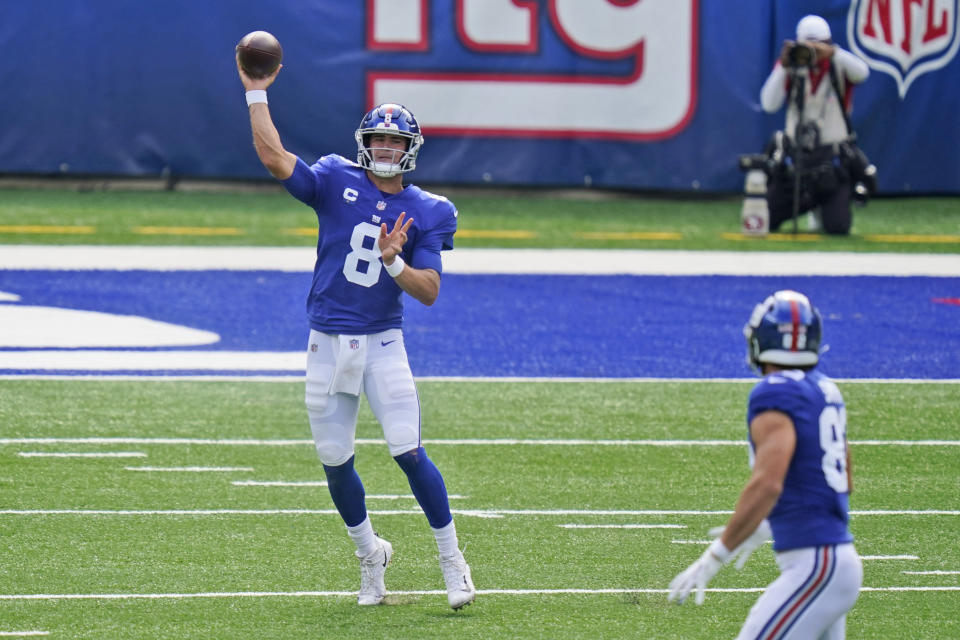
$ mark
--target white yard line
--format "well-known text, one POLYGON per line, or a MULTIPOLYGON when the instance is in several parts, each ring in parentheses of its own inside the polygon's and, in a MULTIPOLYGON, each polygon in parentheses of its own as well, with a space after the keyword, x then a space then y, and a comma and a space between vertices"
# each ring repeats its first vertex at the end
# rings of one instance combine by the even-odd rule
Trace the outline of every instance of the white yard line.
MULTIPOLYGON (((356 591, 296 591, 292 592, 256 591, 243 592, 150 593, 28 594, 0 594, 0 600, 110 600, 232 598, 251 598, 356 597, 356 591)), ((503 595, 514 596, 537 595, 609 595, 632 594, 668 594, 670 590, 665 588, 616 589, 558 588, 560 589, 477 589, 478 595, 503 595)), ((933 592, 944 591, 951 592, 960 591, 960 586, 908 586, 904 587, 892 586, 862 587, 860 592, 933 592)), ((445 596, 446 590, 420 590, 398 591, 389 590, 386 596, 445 596)), ((759 593, 765 591, 766 587, 754 588, 707 588, 706 591, 712 593, 759 593)))
POLYGON ((873 515, 960 515, 960 510, 850 510, 850 515, 872 516, 873 515))
POLYGON ((251 472, 255 469, 251 467, 211 467, 189 466, 187 467, 125 467, 126 471, 149 472, 195 472, 199 473, 208 472, 251 472))
POLYGON ((625 524, 574 524, 558 524, 557 527, 568 529, 684 529, 688 526, 677 524, 641 524, 637 523, 625 524))
POLYGON ((913 555, 861 555, 860 560, 919 560, 919 556, 913 555))
MULTIPOLYGON (((444 272, 449 273, 480 274, 663 275, 828 275, 937 276, 960 277, 960 262, 954 254, 921 254, 830 252, 756 252, 590 249, 489 249, 459 248, 444 254, 444 272)), ((194 247, 10 245, 0 251, 0 269, 140 270, 161 271, 184 270, 211 270, 311 272, 315 261, 315 249, 310 247, 194 247)))
POLYGON ((324 481, 306 481, 300 482, 278 481, 232 481, 231 484, 235 486, 277 487, 327 487, 328 483, 324 481))
POLYGON ((147 454, 140 452, 19 452, 17 456, 32 458, 135 458, 140 458, 147 457, 147 454))
POLYGON ((0 438, 0 445, 21 444, 132 444, 155 445, 192 445, 241 446, 299 446, 312 445, 313 441, 309 439, 286 440, 230 439, 178 438, 103 437, 74 438, 0 438))
MULTIPOLYGON (((67 509, 44 509, 26 510, 2 509, 0 515, 19 516, 40 516, 63 515, 96 516, 230 516, 238 515, 279 516, 327 515, 339 515, 335 509, 161 509, 129 510, 67 509)), ((453 514, 485 518, 500 518, 506 516, 729 516, 732 510, 614 510, 592 509, 495 509, 452 509, 453 514)), ((849 512, 851 516, 889 516, 893 515, 928 516, 960 516, 960 510, 929 509, 925 510, 853 510, 849 512)), ((386 516, 403 515, 422 515, 422 510, 417 509, 369 510, 370 514, 386 516)))
MULTIPOLYGON (((422 444, 437 446, 552 446, 677 447, 691 446, 708 447, 744 447, 748 445, 745 440, 615 439, 557 439, 469 438, 465 439, 424 439, 422 444)), ((161 445, 258 446, 268 447, 311 446, 315 443, 310 439, 216 439, 194 438, 144 438, 132 437, 44 438, 26 437, 22 438, 0 438, 0 445, 111 444, 161 445)), ((850 440, 851 446, 916 446, 949 447, 960 446, 960 440, 850 440)), ((375 438, 357 438, 355 444, 382 446, 386 444, 384 440, 375 438)))
MULTIPOLYGON (((364 496, 368 499, 395 500, 407 499, 412 500, 416 499, 414 495, 410 494, 367 494, 364 496)), ((453 494, 448 494, 448 500, 459 500, 468 498, 468 496, 453 494)))
POLYGON ((947 571, 933 570, 931 571, 901 571, 901 573, 909 575, 960 575, 960 571, 947 571))

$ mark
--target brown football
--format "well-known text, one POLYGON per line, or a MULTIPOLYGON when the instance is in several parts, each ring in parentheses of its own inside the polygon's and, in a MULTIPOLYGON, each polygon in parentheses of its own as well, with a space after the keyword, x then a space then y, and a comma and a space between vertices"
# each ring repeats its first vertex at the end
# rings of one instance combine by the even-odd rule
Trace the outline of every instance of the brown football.
POLYGON ((273 73, 279 66, 282 60, 282 48, 277 38, 267 31, 254 31, 244 36, 236 46, 237 55, 242 68, 251 78, 263 78, 273 73))

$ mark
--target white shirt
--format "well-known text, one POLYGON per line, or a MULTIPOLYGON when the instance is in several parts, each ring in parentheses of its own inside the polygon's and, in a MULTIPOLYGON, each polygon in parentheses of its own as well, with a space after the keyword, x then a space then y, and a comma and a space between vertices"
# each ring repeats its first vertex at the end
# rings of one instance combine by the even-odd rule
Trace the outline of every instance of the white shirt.
MULTIPOLYGON (((803 67, 797 70, 804 83, 804 97, 803 122, 815 122, 819 129, 821 145, 842 141, 849 136, 843 116, 844 104, 834 90, 827 69, 818 67, 811 68, 803 67)), ((848 86, 862 83, 869 75, 869 69, 865 62, 853 54, 839 47, 835 47, 832 61, 836 69, 841 92, 847 93, 848 86)), ((761 105, 765 112, 774 113, 780 109, 788 98, 787 88, 791 77, 778 60, 763 86, 760 95, 761 105)), ((787 106, 785 131, 792 140, 798 120, 798 107, 792 99, 787 106)))

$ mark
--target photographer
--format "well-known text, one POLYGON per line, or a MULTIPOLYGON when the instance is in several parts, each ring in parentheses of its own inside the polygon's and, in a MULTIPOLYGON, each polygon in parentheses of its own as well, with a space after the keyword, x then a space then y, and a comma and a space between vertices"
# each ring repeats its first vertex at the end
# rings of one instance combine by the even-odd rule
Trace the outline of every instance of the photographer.
MULTIPOLYGON (((850 202, 856 182, 851 178, 851 166, 863 156, 853 157, 859 150, 852 143, 848 120, 851 107, 853 86, 866 80, 870 72, 866 63, 851 53, 833 44, 828 23, 821 16, 809 15, 800 20, 797 26, 797 41, 785 41, 779 58, 760 92, 761 107, 770 114, 778 111, 788 99, 784 135, 776 135, 767 150, 773 162, 767 192, 771 231, 775 230, 795 213, 809 212, 816 217, 818 207, 824 232, 832 234, 849 234, 852 220, 850 202), (799 166, 799 196, 795 202, 796 170, 799 166)), ((860 196, 865 194, 864 186, 859 185, 860 196)), ((811 228, 816 229, 820 223, 812 223, 811 228)))

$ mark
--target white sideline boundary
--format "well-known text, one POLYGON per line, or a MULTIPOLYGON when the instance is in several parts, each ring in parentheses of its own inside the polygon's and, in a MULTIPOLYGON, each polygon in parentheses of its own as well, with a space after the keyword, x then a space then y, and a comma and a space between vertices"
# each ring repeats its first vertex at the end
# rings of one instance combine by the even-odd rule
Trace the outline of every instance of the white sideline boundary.
MULTIPOLYGON (((444 271, 448 273, 473 274, 638 275, 802 275, 851 276, 855 275, 960 277, 960 261, 955 254, 922 254, 800 251, 763 252, 589 249, 494 249, 460 248, 444 253, 444 271)), ((0 253, 0 270, 125 270, 180 271, 210 270, 312 272, 316 256, 314 247, 202 247, 156 246, 24 245, 6 245, 0 253)))
MULTIPOLYGON (((0 380, 60 380, 83 381, 141 381, 237 382, 303 383, 305 374, 291 375, 231 375, 217 374, 209 375, 187 374, 177 375, 83 374, 77 375, 49 373, 45 374, 0 374, 0 380)), ((635 378, 555 377, 500 377, 480 376, 476 377, 454 376, 424 376, 415 378, 417 382, 461 382, 556 383, 730 383, 739 384, 756 383, 760 378, 662 378, 640 377, 635 378)), ((904 378, 832 378, 835 382, 843 384, 960 384, 960 378, 928 379, 904 378)))
MULTIPOLYGON (((356 597, 357 591, 299 591, 287 592, 265 591, 241 591, 235 592, 154 593, 49 594, 0 594, 0 600, 12 601, 35 600, 137 600, 233 598, 301 598, 356 597)), ((478 589, 476 594, 491 596, 503 595, 512 596, 543 595, 592 595, 669 594, 669 588, 619 589, 615 588, 597 589, 575 588, 553 589, 478 589)), ((960 586, 882 586, 878 587, 862 587, 860 592, 960 592, 960 586)), ((386 593, 388 599, 392 596, 441 596, 447 593, 442 590, 415 590, 397 591, 391 590, 386 593)), ((750 594, 763 592, 767 587, 743 588, 709 588, 705 590, 710 593, 739 593, 750 594)))

